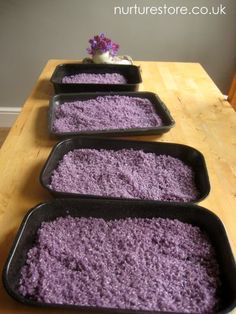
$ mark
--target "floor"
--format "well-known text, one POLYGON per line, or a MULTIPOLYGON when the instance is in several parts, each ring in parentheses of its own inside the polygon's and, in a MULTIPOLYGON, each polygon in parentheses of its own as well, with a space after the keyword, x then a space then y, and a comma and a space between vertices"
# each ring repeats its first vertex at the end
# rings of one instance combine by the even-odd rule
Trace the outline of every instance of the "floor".
POLYGON ((0 147, 1 147, 3 143, 5 140, 5 139, 7 136, 10 129, 11 128, 0 128, 0 147))

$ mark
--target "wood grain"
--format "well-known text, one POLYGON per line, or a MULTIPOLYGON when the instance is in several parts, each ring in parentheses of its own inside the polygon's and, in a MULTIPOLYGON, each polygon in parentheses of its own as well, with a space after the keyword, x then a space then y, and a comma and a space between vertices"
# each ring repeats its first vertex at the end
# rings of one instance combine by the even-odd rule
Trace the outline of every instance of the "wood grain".
MULTIPOLYGON (((205 157, 210 176, 211 190, 209 197, 200 204, 216 213, 225 225, 235 255, 236 252, 236 230, 235 226, 236 218, 236 114, 228 102, 224 100, 223 96, 199 63, 136 62, 142 69, 143 83, 140 89, 154 92, 158 94, 166 104, 176 122, 176 126, 168 133, 160 137, 151 136, 147 137, 133 137, 133 139, 172 142, 190 145, 201 151, 205 157)), ((29 209, 40 202, 50 200, 50 196, 40 185, 38 178, 43 165, 56 141, 50 138, 47 129, 47 117, 48 101, 53 92, 49 79, 57 64, 65 62, 75 62, 66 60, 50 60, 44 68, 34 89, 24 105, 21 113, 17 119, 0 151, 0 262, 1 270, 16 232, 23 217, 29 209)), ((26 313, 58 313, 58 311, 37 309, 22 305, 12 300, 6 293, 1 282, 0 289, 0 295, 1 313, 7 314, 26 313)))

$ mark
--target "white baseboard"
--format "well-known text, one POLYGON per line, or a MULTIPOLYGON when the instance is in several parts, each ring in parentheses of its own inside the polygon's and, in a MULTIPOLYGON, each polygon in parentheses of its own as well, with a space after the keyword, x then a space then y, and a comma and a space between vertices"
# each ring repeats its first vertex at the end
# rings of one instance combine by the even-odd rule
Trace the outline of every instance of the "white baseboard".
POLYGON ((0 127, 10 127, 12 126, 14 122, 21 110, 21 108, 19 107, 0 107, 0 127))

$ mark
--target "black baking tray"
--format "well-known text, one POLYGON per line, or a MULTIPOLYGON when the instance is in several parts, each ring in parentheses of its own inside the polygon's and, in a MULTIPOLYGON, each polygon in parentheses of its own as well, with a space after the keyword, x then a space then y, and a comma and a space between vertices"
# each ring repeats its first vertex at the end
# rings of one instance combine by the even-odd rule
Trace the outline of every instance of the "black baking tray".
MULTIPOLYGON (((57 192, 48 187, 50 183, 51 174, 65 154, 75 149, 87 148, 92 149, 100 149, 113 150, 128 149, 141 150, 145 152, 154 153, 157 155, 169 155, 179 159, 190 166, 191 166, 195 174, 195 180, 196 186, 199 192, 199 197, 191 202, 196 203, 202 200, 210 193, 210 185, 204 157, 199 151, 189 146, 180 144, 155 142, 132 141, 124 140, 106 139, 87 137, 74 137, 62 141, 55 145, 50 154, 44 166, 40 175, 40 181, 43 187, 47 189, 52 194, 57 197, 72 197, 95 198, 109 198, 95 195, 72 193, 57 192)), ((108 197, 114 199, 122 199, 117 197, 118 198, 108 197)))
POLYGON ((26 260, 28 250, 33 246, 37 230, 43 221, 51 221, 59 217, 64 217, 69 215, 73 217, 90 217, 103 218, 107 220, 119 219, 129 217, 151 218, 156 217, 175 219, 197 226, 207 233, 216 251, 217 260, 219 264, 222 284, 221 295, 222 300, 219 314, 228 313, 233 310, 236 305, 236 270, 235 261, 230 246, 224 226, 218 217, 212 212, 202 207, 192 204, 167 203, 148 201, 133 201, 73 199, 58 199, 48 203, 40 204, 29 211, 23 220, 16 237, 3 270, 3 280, 4 286, 9 295, 18 301, 32 306, 71 309, 90 312, 137 313, 168 313, 166 312, 155 312, 128 310, 102 308, 94 307, 84 307, 60 304, 48 304, 31 300, 19 294, 17 287, 20 275, 20 271, 26 260))
POLYGON ((50 80, 54 87, 55 93, 68 93, 87 92, 110 91, 134 91, 138 90, 138 87, 142 80, 139 67, 134 65, 128 65, 106 64, 89 64, 71 63, 69 64, 61 64, 56 67, 54 72, 50 80), (114 73, 118 73, 122 75, 126 78, 127 84, 93 84, 81 83, 77 84, 71 83, 62 83, 62 78, 65 76, 75 75, 82 73, 91 73, 95 74, 114 73))
POLYGON ((49 131, 51 135, 58 137, 66 137, 80 135, 113 136, 119 136, 142 135, 158 135, 169 131, 175 124, 175 122, 166 106, 157 95, 151 92, 101 92, 99 93, 62 94, 56 95, 51 98, 49 108, 48 117, 49 131), (55 111, 57 107, 61 105, 65 102, 83 101, 96 98, 99 96, 115 96, 115 95, 132 97, 145 98, 149 100, 152 104, 156 114, 162 119, 163 125, 156 127, 144 127, 124 129, 95 130, 88 131, 68 132, 60 133, 53 130, 53 123, 55 120, 55 111))

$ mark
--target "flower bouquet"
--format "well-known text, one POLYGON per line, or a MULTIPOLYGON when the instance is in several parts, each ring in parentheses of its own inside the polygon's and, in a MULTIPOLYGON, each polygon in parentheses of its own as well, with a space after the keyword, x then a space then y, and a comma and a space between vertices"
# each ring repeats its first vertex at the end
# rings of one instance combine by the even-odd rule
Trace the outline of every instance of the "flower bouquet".
POLYGON ((119 45, 111 40, 112 39, 107 38, 104 33, 95 36, 91 39, 89 41, 90 46, 91 47, 87 48, 87 52, 93 57, 91 58, 86 58, 82 61, 85 63, 93 63, 100 64, 98 63, 113 64, 132 64, 132 58, 128 56, 117 56, 118 51, 119 49, 119 45))

